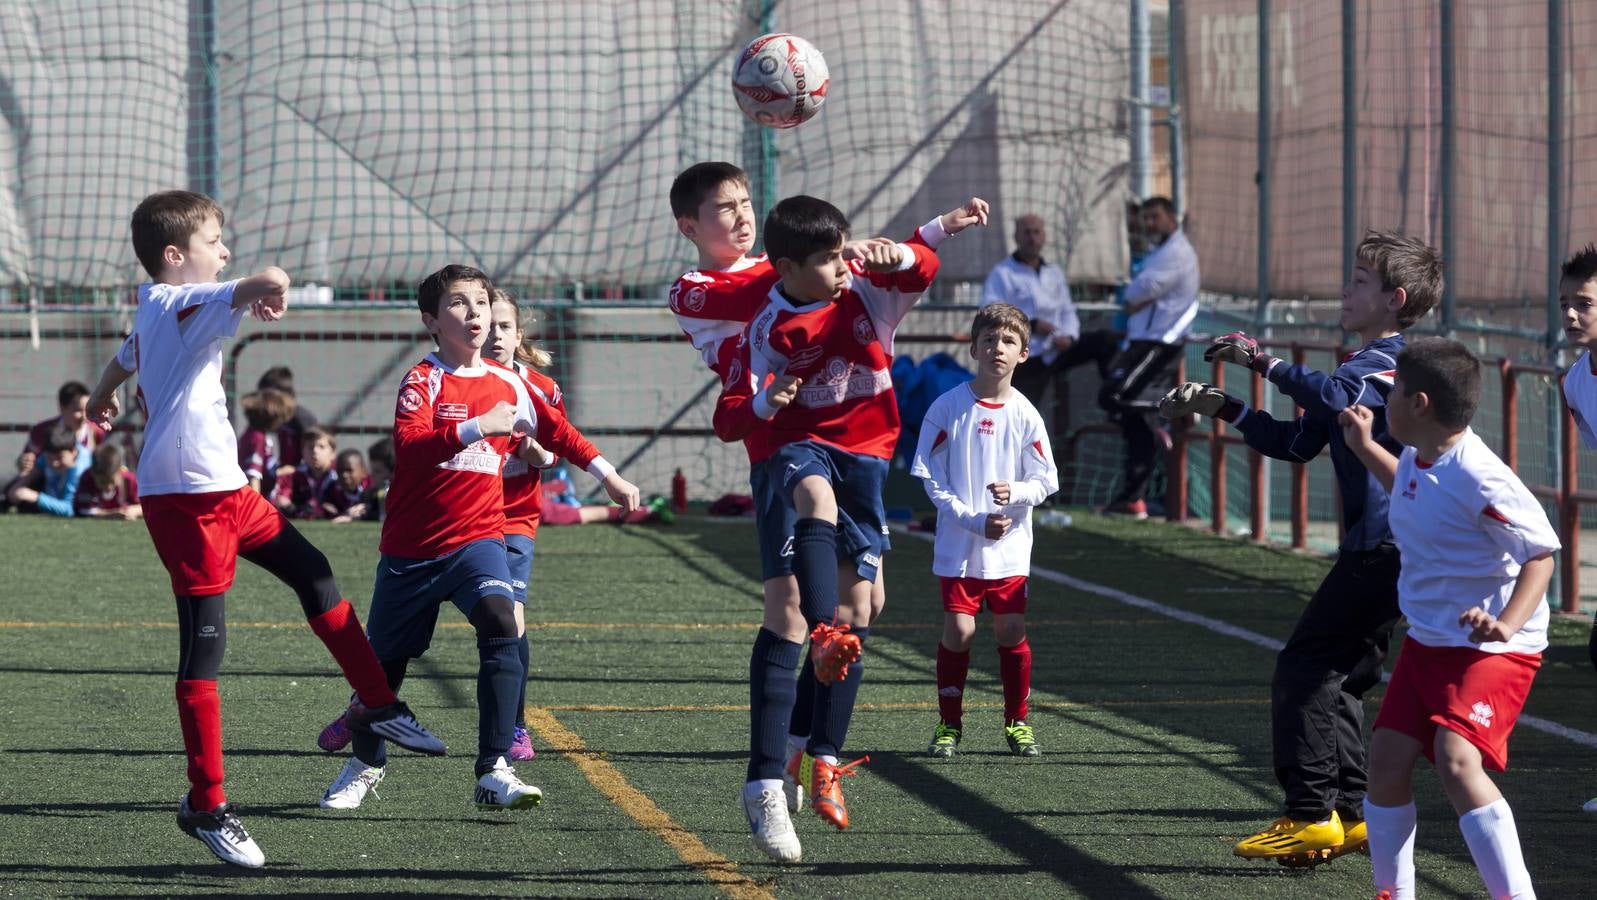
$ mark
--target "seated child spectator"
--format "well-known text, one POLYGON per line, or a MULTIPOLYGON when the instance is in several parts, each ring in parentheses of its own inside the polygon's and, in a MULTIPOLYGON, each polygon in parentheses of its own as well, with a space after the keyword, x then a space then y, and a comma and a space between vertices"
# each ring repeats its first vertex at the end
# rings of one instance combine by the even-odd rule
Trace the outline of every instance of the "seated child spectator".
POLYGON ((304 457, 294 474, 288 498, 279 497, 279 506, 284 508, 291 517, 310 519, 330 518, 339 514, 330 501, 330 495, 337 478, 333 468, 337 447, 332 434, 318 427, 311 427, 304 432, 304 457))
POLYGON ((142 517, 142 508, 139 501, 136 473, 126 467, 123 448, 115 442, 102 443, 94 452, 91 465, 80 480, 75 499, 77 516, 117 518, 127 521, 136 521, 142 517))
POLYGON ((562 466, 544 479, 540 487, 543 494, 541 517, 542 523, 552 526, 579 525, 602 523, 627 524, 673 524, 675 515, 670 509, 668 501, 662 497, 655 497, 631 512, 626 512, 620 506, 610 505, 583 504, 578 498, 562 466))
POLYGON ((301 464, 306 431, 318 425, 318 418, 302 405, 298 404, 294 384, 294 374, 288 366, 275 366, 263 373, 257 384, 257 390, 273 389, 280 391, 297 401, 290 419, 278 429, 279 461, 285 476, 291 477, 295 468, 301 464))
POLYGON ((7 494, 12 487, 21 484, 36 488, 39 484, 32 479, 43 474, 37 471, 37 461, 51 432, 60 426, 66 426, 76 435, 78 446, 87 454, 103 441, 108 430, 88 420, 85 411, 90 389, 78 381, 68 381, 58 389, 58 416, 39 422, 30 429, 24 448, 17 459, 17 475, 6 487, 7 494))
POLYGON ((90 461, 88 453, 82 451, 77 441, 77 435, 69 426, 61 425, 49 434, 42 449, 46 463, 44 467, 36 467, 32 476, 13 483, 7 494, 7 500, 23 512, 36 512, 69 517, 75 516, 74 504, 79 482, 90 461))
POLYGON ((365 499, 372 483, 364 460, 359 449, 349 448, 338 453, 335 466, 336 480, 324 499, 324 503, 331 506, 337 512, 332 518, 332 522, 345 523, 360 520, 365 517, 365 499))
POLYGON ((271 500, 278 492, 278 471, 280 459, 280 444, 278 433, 293 416, 297 406, 294 396, 272 388, 265 388, 241 398, 240 403, 248 425, 238 441, 240 465, 249 481, 249 487, 271 500))
POLYGON ((394 469, 395 454, 392 439, 385 437, 371 444, 367 450, 367 462, 369 471, 367 492, 364 501, 364 519, 368 521, 381 521, 384 517, 384 505, 394 469))

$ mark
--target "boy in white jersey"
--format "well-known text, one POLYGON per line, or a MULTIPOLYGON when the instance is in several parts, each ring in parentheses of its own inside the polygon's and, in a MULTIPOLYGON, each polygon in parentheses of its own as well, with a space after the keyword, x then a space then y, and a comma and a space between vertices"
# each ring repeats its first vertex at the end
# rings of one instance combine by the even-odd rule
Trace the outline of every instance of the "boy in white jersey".
POLYGON ((1389 433, 1406 446, 1397 459, 1371 438, 1372 412, 1365 406, 1351 406, 1340 415, 1345 439, 1373 474, 1392 490, 1388 521, 1403 555, 1398 601, 1411 626, 1374 725, 1370 756, 1370 783, 1365 807, 1369 849, 1378 896, 1395 900, 1414 896, 1415 807, 1412 794, 1412 769, 1422 752, 1433 764, 1459 819, 1460 828, 1491 897, 1534 897, 1510 808, 1485 770, 1504 771, 1508 741, 1545 649, 1549 609, 1545 596, 1560 543, 1537 499, 1469 427, 1479 396, 1479 363, 1463 344, 1435 337, 1410 343, 1397 358, 1395 382, 1385 405, 1389 433))
POLYGON ((327 560, 245 479, 221 381, 223 342, 235 332, 247 310, 266 323, 282 318, 287 308, 288 274, 274 266, 248 277, 217 283, 230 255, 221 238, 223 211, 210 197, 185 191, 166 191, 146 197, 132 215, 131 230, 135 253, 154 281, 141 285, 133 328, 87 402, 88 417, 108 423, 119 414, 118 388, 137 371, 139 400, 147 419, 138 471, 144 517, 176 596, 180 647, 176 696, 191 789, 180 802, 177 824, 225 862, 246 867, 262 867, 265 856, 245 830, 223 792, 220 701, 216 681, 225 645, 225 599, 239 555, 264 568, 295 590, 310 626, 335 657, 363 706, 350 723, 359 733, 383 735, 410 749, 442 755, 445 745, 419 725, 393 692, 349 602, 341 597, 327 560))
MULTIPOLYGON (((1582 351, 1562 381, 1563 394, 1587 450, 1597 450, 1597 359, 1591 352, 1597 345, 1597 247, 1589 244, 1562 264, 1560 286, 1560 305, 1566 337, 1572 346, 1582 351)), ((1597 668, 1597 620, 1595 618, 1587 649, 1593 666, 1597 668)), ((1597 797, 1584 804, 1583 811, 1597 813, 1597 797)))
POLYGON ((1031 662, 1024 621, 1032 537, 1030 510, 1058 490, 1058 477, 1045 425, 1034 406, 1011 385, 1016 366, 1027 359, 1031 332, 1026 314, 1012 304, 996 303, 982 308, 973 320, 971 353, 978 363, 975 379, 942 395, 931 405, 922 426, 911 473, 921 479, 938 512, 933 569, 941 581, 945 621, 937 653, 936 674, 941 718, 927 752, 934 757, 952 758, 963 734, 962 703, 976 616, 985 601, 993 614, 1004 700, 1005 736, 1012 753, 1028 758, 1041 755, 1027 716, 1031 662))

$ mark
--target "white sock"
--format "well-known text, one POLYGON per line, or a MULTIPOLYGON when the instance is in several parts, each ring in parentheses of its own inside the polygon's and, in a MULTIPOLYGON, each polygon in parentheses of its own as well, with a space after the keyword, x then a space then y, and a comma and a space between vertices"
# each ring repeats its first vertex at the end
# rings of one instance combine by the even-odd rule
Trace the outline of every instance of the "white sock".
POLYGON ((782 779, 765 779, 746 782, 744 790, 745 799, 752 799, 759 796, 762 791, 767 790, 779 793, 782 791, 782 779))
POLYGON ((1403 806, 1383 807, 1365 799, 1365 818, 1372 869, 1376 890, 1390 890, 1393 900, 1409 900, 1415 896, 1414 842, 1416 829, 1416 809, 1412 800, 1403 806))
POLYGON ((1505 799, 1501 799, 1466 813, 1459 819, 1460 828, 1484 883, 1493 898, 1533 899, 1535 895, 1523 858, 1513 815, 1505 799))
POLYGON ((827 764, 835 767, 839 764, 839 760, 837 756, 833 755, 819 755, 814 758, 821 760, 827 764))

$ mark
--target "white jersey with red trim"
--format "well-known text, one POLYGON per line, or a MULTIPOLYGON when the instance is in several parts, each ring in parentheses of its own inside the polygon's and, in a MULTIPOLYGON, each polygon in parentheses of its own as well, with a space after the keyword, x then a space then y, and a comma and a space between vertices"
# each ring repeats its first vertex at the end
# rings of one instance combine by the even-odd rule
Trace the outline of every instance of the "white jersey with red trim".
POLYGON ((248 484, 238 459, 238 448, 222 383, 224 341, 235 334, 246 310, 231 308, 236 281, 217 283, 174 285, 147 282, 138 287, 139 300, 132 331, 119 349, 115 360, 125 370, 138 373, 138 399, 147 419, 137 473, 142 495, 233 491, 248 484))
POLYGON ((947 392, 934 401, 924 418, 910 474, 921 479, 938 512, 933 570, 939 577, 997 579, 1028 575, 1033 536, 1029 510, 1059 490, 1058 475, 1044 422, 1034 406, 1016 390, 1002 402, 983 401, 967 382, 947 392), (1014 523, 1000 540, 989 540, 984 534, 989 513, 1007 515, 1014 523), (997 504, 987 486, 1006 481, 1011 489, 1008 504, 997 504))
POLYGON ((1486 652, 1538 653, 1547 646, 1546 631, 1550 613, 1545 597, 1519 631, 1509 641, 1478 644, 1469 642, 1469 628, 1459 624, 1460 615, 1474 606, 1500 617, 1512 594, 1516 579, 1524 562, 1562 547, 1539 501, 1471 429, 1434 463, 1422 462, 1412 447, 1404 447, 1395 475, 1388 520, 1402 557, 1399 591, 1400 606, 1410 625, 1409 636, 1427 646, 1475 647, 1486 652))
POLYGON ((1562 388, 1566 402, 1571 411, 1579 433, 1587 449, 1597 450, 1597 375, 1592 368, 1593 362, 1590 350, 1582 353, 1569 370, 1562 381, 1562 388))
POLYGON ((751 322, 740 341, 737 354, 723 372, 723 390, 714 415, 715 431, 725 441, 741 440, 758 427, 767 428, 770 449, 805 440, 817 440, 857 454, 890 459, 901 427, 890 372, 894 334, 899 324, 937 274, 938 258, 930 248, 920 244, 899 244, 905 265, 891 273, 868 273, 856 262, 849 264, 853 277, 836 300, 795 305, 775 286, 765 306, 751 322), (804 379, 793 402, 780 410, 767 404, 763 389, 770 378, 785 374, 804 379))
POLYGON ((558 445, 568 440, 561 430, 570 428, 563 415, 530 390, 522 377, 496 362, 484 360, 480 366, 452 368, 432 354, 407 373, 397 399, 394 432, 395 468, 387 496, 380 552, 413 559, 437 559, 474 540, 503 536, 505 511, 502 468, 506 455, 521 443, 510 436, 484 437, 475 419, 503 400, 516 406, 516 432, 534 435, 543 446, 558 445))
POLYGON ((720 375, 719 345, 729 338, 736 339, 763 305, 778 276, 764 254, 755 257, 744 257, 728 269, 695 269, 684 274, 674 283, 669 293, 669 303, 679 325, 688 336, 707 368, 720 375))

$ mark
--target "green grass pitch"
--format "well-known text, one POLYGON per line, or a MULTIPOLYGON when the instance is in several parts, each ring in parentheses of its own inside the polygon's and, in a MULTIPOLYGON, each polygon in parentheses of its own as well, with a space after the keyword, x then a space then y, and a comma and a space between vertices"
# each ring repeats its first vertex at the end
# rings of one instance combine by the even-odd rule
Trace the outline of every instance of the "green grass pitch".
MULTIPOLYGON (((396 752, 379 794, 356 812, 321 811, 315 802, 342 762, 317 750, 314 737, 348 692, 288 591, 245 563, 228 601, 229 645, 221 681, 229 794, 269 858, 261 872, 229 870, 173 824, 186 782, 171 687, 177 644, 168 585, 142 525, 0 518, 10 561, 0 602, 0 893, 7 896, 249 893, 616 897, 811 896, 948 897, 1357 897, 1371 894, 1368 860, 1355 855, 1306 873, 1232 857, 1231 844, 1279 814, 1267 736, 1271 650, 1104 597, 1033 579, 1029 634, 1035 652, 1033 718, 1045 754, 1038 761, 1009 757, 1002 739, 996 654, 985 623, 974 646, 963 752, 951 762, 923 756, 936 718, 933 666, 941 616, 927 542, 900 533, 888 564, 888 607, 866 650, 866 676, 846 755, 870 754, 863 776, 844 782, 854 827, 839 834, 806 811, 797 818, 805 862, 779 868, 752 848, 737 801, 747 753, 747 667, 759 596, 752 524, 686 518, 671 528, 545 528, 538 542, 531 609, 536 760, 518 769, 547 793, 542 807, 513 814, 478 813, 471 803, 475 667, 474 639, 457 613, 446 609, 432 651, 414 665, 403 693, 421 718, 450 743, 453 756, 434 760, 396 752)), ((1074 529, 1040 529, 1034 564, 1282 639, 1327 563, 1160 523, 1127 523, 1079 514, 1074 529)), ((1498 780, 1515 811, 1530 868, 1542 897, 1588 896, 1596 871, 1581 803, 1597 792, 1597 751, 1523 727, 1514 734, 1510 771, 1498 780)), ((1434 774, 1417 776, 1419 889, 1427 896, 1479 896, 1483 891, 1434 774)), ((1527 712, 1582 730, 1597 730, 1584 621, 1560 619, 1527 712)), ((365 613, 376 556, 376 527, 311 525, 303 529, 330 557, 346 594, 365 613)))

